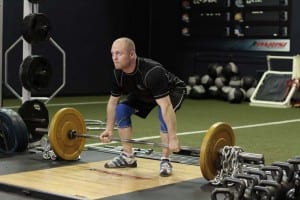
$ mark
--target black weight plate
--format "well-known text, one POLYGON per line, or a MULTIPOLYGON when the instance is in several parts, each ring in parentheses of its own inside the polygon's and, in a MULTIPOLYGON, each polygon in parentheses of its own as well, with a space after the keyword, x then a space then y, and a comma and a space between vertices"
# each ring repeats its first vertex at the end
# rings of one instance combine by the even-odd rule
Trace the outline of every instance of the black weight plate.
POLYGON ((44 103, 38 100, 29 100, 25 102, 24 102, 20 108, 19 107, 18 112, 21 117, 25 123, 28 131, 29 133, 29 142, 34 142, 38 141, 47 133, 43 133, 36 131, 36 128, 48 128, 49 122, 49 113, 44 103))
POLYGON ((26 125, 20 115, 16 112, 12 110, 11 109, 9 114, 18 122, 18 126, 16 126, 16 127, 20 133, 20 136, 17 150, 15 151, 18 152, 23 152, 27 150, 29 141, 29 136, 28 131, 26 125))
POLYGON ((51 27, 50 22, 46 15, 42 13, 32 13, 24 17, 22 27, 22 33, 23 37, 28 43, 33 44, 38 44, 49 40, 50 36, 51 27))
POLYGON ((52 72, 51 65, 49 61, 44 57, 39 55, 33 55, 26 57, 23 61, 19 69, 19 74, 21 82, 24 88, 32 92, 37 92, 48 87, 51 78, 52 72))
POLYGON ((23 149, 23 145, 24 146, 28 147, 24 143, 28 140, 25 140, 27 134, 27 130, 26 129, 22 129, 19 122, 16 118, 17 113, 16 112, 10 109, 1 108, 3 109, 0 109, 0 152, 3 153, 12 153, 21 151, 23 149))

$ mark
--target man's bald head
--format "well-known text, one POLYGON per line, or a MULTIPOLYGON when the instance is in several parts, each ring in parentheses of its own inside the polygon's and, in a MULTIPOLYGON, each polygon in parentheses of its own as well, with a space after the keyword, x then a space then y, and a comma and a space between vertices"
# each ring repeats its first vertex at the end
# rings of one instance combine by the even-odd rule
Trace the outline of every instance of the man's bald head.
POLYGON ((113 43, 113 45, 116 44, 123 46, 126 50, 130 51, 134 51, 135 53, 135 45, 133 41, 129 38, 125 37, 123 37, 116 39, 113 43))
POLYGON ((133 71, 135 67, 136 61, 137 56, 135 50, 135 45, 133 41, 129 38, 125 37, 123 37, 116 39, 113 43, 111 49, 112 59, 114 63, 116 69, 120 69, 128 73, 133 71))

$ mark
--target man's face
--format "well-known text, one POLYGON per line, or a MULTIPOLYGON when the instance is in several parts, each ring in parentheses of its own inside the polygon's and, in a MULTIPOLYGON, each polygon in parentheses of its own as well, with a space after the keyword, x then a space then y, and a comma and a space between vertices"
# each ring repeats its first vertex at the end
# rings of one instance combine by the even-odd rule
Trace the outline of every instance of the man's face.
POLYGON ((113 44, 111 49, 112 59, 114 63, 116 69, 120 69, 121 70, 125 69, 130 66, 131 63, 133 59, 133 52, 131 52, 129 51, 127 46, 126 46, 125 42, 119 41, 115 41, 113 44))

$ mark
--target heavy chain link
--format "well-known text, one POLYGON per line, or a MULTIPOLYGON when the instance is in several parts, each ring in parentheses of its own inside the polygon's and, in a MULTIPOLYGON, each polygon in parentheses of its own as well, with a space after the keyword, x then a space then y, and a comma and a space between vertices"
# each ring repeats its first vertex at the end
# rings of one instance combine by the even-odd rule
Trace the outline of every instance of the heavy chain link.
POLYGON ((221 169, 213 180, 210 181, 211 184, 216 185, 222 185, 223 183, 224 178, 228 177, 232 177, 236 174, 242 173, 242 166, 238 159, 238 157, 239 153, 243 152, 243 149, 241 147, 237 146, 224 146, 222 150, 220 162, 221 166, 221 169))

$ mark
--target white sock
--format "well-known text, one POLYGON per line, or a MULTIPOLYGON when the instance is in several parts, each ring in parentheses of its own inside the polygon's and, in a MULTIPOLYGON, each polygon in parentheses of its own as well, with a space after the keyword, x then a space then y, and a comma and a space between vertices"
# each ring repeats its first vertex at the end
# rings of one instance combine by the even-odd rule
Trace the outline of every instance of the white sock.
POLYGON ((126 157, 130 158, 134 158, 135 157, 133 153, 131 154, 128 153, 123 151, 122 153, 126 155, 126 157))

